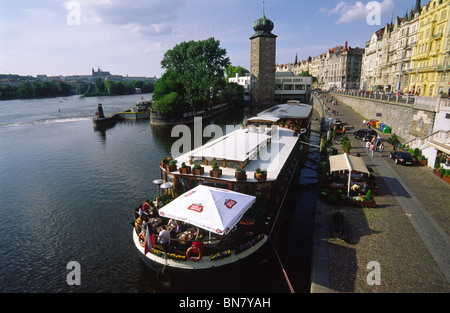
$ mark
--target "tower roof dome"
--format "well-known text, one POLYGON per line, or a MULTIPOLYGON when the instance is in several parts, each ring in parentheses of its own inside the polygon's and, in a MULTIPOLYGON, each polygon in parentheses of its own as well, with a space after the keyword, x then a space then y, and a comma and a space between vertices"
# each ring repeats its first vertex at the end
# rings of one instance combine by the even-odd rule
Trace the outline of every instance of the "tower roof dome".
POLYGON ((253 25, 253 29, 255 30, 255 34, 251 37, 249 38, 252 39, 258 37, 278 37, 270 32, 274 29, 274 23, 269 19, 265 17, 264 10, 263 11, 262 17, 255 21, 253 25))

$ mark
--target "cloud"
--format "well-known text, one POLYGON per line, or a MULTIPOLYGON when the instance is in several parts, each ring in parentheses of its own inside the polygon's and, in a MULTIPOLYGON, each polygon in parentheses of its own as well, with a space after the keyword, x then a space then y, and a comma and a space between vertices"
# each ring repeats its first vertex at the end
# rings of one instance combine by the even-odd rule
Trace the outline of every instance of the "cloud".
POLYGON ((333 9, 327 9, 323 7, 320 8, 318 13, 324 14, 325 12, 328 16, 333 15, 338 15, 339 17, 336 23, 338 24, 343 23, 349 23, 349 22, 366 20, 367 16, 374 10, 374 7, 379 5, 380 13, 383 14, 391 13, 394 11, 395 7, 393 0, 383 0, 382 2, 376 1, 371 1, 365 4, 363 2, 359 1, 353 4, 349 4, 348 2, 344 1, 339 2, 333 9))
POLYGON ((80 7, 82 19, 83 23, 94 25, 113 25, 122 27, 133 34, 146 36, 155 35, 163 35, 171 34, 173 30, 171 24, 177 17, 178 12, 191 1, 183 0, 136 0, 132 1, 120 0, 100 0, 96 1, 88 0, 78 0, 80 7))

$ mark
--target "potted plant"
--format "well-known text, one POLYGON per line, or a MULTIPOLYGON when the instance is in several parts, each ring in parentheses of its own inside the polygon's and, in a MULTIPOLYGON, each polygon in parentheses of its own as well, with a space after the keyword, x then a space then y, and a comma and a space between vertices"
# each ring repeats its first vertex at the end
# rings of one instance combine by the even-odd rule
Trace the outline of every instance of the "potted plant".
POLYGON ((436 162, 435 167, 433 170, 433 174, 440 178, 442 178, 442 175, 440 171, 440 165, 441 164, 437 163, 436 162))
POLYGON ((173 159, 171 159, 166 166, 166 170, 170 172, 176 171, 177 169, 177 165, 176 167, 177 160, 173 159))
POLYGON ((387 140, 387 143, 391 145, 392 146, 392 150, 396 150, 396 147, 400 144, 400 140, 398 136, 396 134, 392 134, 387 140))
POLYGON ((342 140, 342 145, 343 151, 349 154, 350 154, 350 152, 352 148, 349 138, 346 136, 344 136, 342 140))
POLYGON ((235 177, 237 181, 246 181, 247 178, 246 171, 240 168, 240 166, 236 165, 235 170, 235 177))
POLYGON ((363 207, 374 208, 376 205, 375 201, 371 196, 371 190, 370 188, 367 192, 365 197, 361 197, 361 196, 353 198, 353 203, 357 206, 363 207))
POLYGON ((215 177, 217 178, 221 176, 222 174, 222 169, 220 169, 219 165, 215 162, 213 162, 212 165, 212 170, 210 171, 210 175, 211 177, 215 177))
POLYGON ((194 175, 201 176, 204 172, 204 168, 199 164, 197 163, 195 164, 194 165, 192 170, 193 174, 194 175))
POLYGON ((258 167, 255 171, 254 176, 255 179, 261 182, 266 181, 267 177, 267 172, 266 170, 262 170, 259 168, 258 167))
POLYGON ((191 166, 187 166, 184 161, 181 165, 181 166, 179 170, 181 174, 190 174, 191 172, 191 166))
POLYGON ((172 159, 171 157, 167 157, 163 159, 162 159, 160 163, 161 167, 163 167, 165 169, 166 167, 172 159))
POLYGON ((426 166, 427 164, 427 160, 425 156, 424 155, 420 155, 419 160, 419 164, 423 166, 426 166))
POLYGON ((449 169, 445 170, 445 171, 442 178, 448 183, 450 184, 450 169, 449 169))

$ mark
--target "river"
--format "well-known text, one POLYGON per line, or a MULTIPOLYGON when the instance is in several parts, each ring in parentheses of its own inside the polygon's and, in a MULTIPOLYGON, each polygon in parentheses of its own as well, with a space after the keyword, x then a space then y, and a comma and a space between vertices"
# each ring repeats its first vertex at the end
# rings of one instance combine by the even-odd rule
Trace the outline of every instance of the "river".
MULTIPOLYGON (((158 191, 152 181, 159 176, 158 165, 161 159, 170 154, 172 144, 178 138, 171 138, 169 127, 152 127, 148 121, 122 121, 103 131, 94 130, 92 120, 98 103, 102 103, 105 114, 117 112, 128 108, 141 98, 150 99, 151 94, 117 97, 80 98, 76 96, 46 99, 0 101, 0 292, 104 292, 246 292, 290 292, 280 264, 273 254, 268 256, 269 261, 226 274, 227 279, 217 284, 191 286, 182 282, 168 289, 161 287, 152 272, 141 260, 132 242, 132 209, 138 199, 152 196, 158 191), (80 265, 80 285, 69 285, 67 278, 73 269, 67 265, 74 260, 80 265)), ((312 149, 296 174, 287 206, 292 218, 285 218, 286 228, 275 246, 296 292, 309 292, 310 260, 315 196, 315 157, 317 152, 312 149)), ((214 123, 223 127, 237 124, 251 113, 246 109, 234 109, 203 123, 214 123)))

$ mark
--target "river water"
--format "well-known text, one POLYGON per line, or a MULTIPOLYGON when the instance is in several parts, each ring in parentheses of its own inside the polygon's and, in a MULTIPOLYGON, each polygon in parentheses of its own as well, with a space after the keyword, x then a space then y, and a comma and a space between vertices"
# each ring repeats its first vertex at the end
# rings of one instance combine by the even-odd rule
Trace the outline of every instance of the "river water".
MULTIPOLYGON (((128 108, 141 98, 150 99, 152 94, 115 97, 80 98, 76 96, 46 99, 0 101, 0 292, 228 292, 290 292, 280 264, 272 253, 267 262, 225 274, 227 278, 219 284, 202 284, 196 288, 180 282, 167 290, 159 285, 153 272, 140 259, 132 240, 132 209, 139 198, 152 196, 158 191, 152 181, 159 176, 158 165, 161 159, 170 154, 171 147, 176 138, 171 138, 169 127, 152 127, 148 121, 123 121, 104 131, 93 130, 92 120, 98 103, 102 103, 105 114, 117 112, 128 108), (67 265, 74 260, 80 265, 80 285, 69 285, 67 279, 74 268, 67 265)), ((295 292, 309 292, 310 263, 315 189, 315 152, 313 148, 296 174, 287 204, 292 218, 284 218, 284 230, 275 244, 295 292)), ((214 123, 221 126, 237 124, 252 113, 243 109, 234 109, 203 123, 214 123)))

